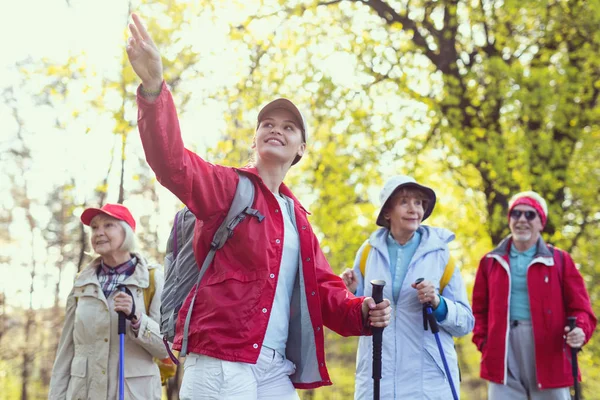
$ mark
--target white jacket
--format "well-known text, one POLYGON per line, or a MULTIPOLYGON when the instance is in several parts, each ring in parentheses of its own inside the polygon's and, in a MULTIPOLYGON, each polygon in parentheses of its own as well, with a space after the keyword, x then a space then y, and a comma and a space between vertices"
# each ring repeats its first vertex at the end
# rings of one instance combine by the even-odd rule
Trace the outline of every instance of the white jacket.
MULTIPOLYGON (((391 300, 393 313, 389 326, 384 329, 382 347, 382 378, 380 384, 380 399, 443 400, 452 399, 451 391, 434 335, 430 330, 424 331, 422 306, 417 297, 416 292, 411 286, 419 277, 434 283, 437 291, 449 257, 448 243, 455 239, 454 234, 448 230, 421 225, 419 229, 421 241, 408 267, 407 273, 399 293, 397 304, 393 304, 392 281, 389 256, 386 239, 389 229, 381 228, 373 233, 368 241, 372 247, 367 260, 364 279, 360 271, 360 260, 365 244, 358 250, 354 264, 354 270, 359 282, 359 292, 361 288, 365 296, 371 296, 372 291, 371 280, 380 279, 386 281, 383 297, 391 300)), ((453 338, 468 334, 474 327, 474 318, 469 304, 465 286, 457 266, 443 294, 447 307, 447 315, 444 321, 438 323, 440 330, 439 335, 455 388, 460 397, 458 363, 453 338)), ((369 400, 373 398, 372 361, 372 337, 360 337, 357 355, 355 394, 355 400, 369 400)))

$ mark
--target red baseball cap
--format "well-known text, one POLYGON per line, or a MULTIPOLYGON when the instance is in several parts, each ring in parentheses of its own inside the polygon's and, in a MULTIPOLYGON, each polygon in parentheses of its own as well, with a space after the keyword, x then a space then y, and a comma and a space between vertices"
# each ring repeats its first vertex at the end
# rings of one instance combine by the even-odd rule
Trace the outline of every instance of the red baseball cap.
POLYGON ((116 219, 121 220, 127 223, 132 229, 135 233, 136 224, 135 220, 129 210, 124 206, 120 204, 114 204, 108 203, 100 208, 89 208, 85 209, 80 218, 83 224, 89 226, 92 219, 100 213, 108 215, 116 219))

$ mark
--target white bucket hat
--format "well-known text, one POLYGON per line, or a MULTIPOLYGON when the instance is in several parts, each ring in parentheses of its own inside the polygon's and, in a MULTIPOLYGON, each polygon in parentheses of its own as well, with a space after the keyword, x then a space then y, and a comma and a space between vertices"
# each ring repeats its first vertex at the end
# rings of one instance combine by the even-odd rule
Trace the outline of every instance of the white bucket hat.
POLYGON ((387 227, 386 221, 383 214, 383 211, 388 201, 397 190, 401 188, 408 188, 410 187, 419 189, 427 196, 429 201, 428 206, 424 213, 422 221, 426 220, 431 214, 435 206, 436 200, 435 192, 430 188, 417 183, 414 178, 404 175, 398 175, 388 179, 380 193, 380 210, 376 222, 378 226, 387 227))

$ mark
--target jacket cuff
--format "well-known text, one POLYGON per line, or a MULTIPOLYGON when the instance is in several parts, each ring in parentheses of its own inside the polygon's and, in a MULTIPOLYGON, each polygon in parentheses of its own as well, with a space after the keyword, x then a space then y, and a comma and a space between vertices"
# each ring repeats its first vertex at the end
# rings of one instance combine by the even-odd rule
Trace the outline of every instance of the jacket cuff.
POLYGON ((139 328, 140 328, 143 316, 143 313, 138 320, 134 323, 131 323, 130 325, 132 330, 137 334, 138 331, 139 333, 139 328))
POLYGON ((443 322, 446 318, 448 313, 448 309, 447 304, 443 296, 439 295, 440 302, 437 307, 434 311, 434 315, 438 323, 439 322, 443 322))
POLYGON ((146 315, 142 313, 140 317, 136 323, 131 323, 129 324, 131 332, 135 338, 138 338, 139 332, 142 331, 142 326, 147 326, 147 317, 146 315))
POLYGON ((372 327, 370 326, 368 317, 365 319, 362 314, 362 305, 364 301, 365 297, 361 297, 362 300, 360 304, 360 311, 361 324, 362 328, 360 332, 360 336, 371 336, 372 334, 372 327))
POLYGON ((136 99, 139 107, 143 107, 146 108, 156 106, 157 102, 161 101, 169 90, 168 89, 165 81, 163 80, 160 93, 155 100, 151 102, 143 96, 141 91, 142 87, 142 83, 138 87, 136 93, 137 94, 136 99))

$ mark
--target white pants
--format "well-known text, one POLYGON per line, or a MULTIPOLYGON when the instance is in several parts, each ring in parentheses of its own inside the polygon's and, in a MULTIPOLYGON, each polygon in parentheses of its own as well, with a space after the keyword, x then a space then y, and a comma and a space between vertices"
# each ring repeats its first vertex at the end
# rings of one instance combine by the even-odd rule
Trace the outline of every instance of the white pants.
POLYGON ((185 358, 183 379, 180 391, 180 400, 264 400, 268 399, 285 400, 300 400, 289 376, 295 372, 295 365, 273 349, 263 347, 256 364, 226 361, 203 355, 191 353, 185 358))

